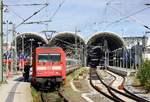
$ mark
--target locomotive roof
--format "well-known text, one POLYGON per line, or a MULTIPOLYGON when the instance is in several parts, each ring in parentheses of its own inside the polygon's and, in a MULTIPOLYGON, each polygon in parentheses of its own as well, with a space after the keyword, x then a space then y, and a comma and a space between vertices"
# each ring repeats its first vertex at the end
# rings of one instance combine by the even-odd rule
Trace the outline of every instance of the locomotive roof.
POLYGON ((55 46, 41 46, 36 48, 58 48, 63 49, 61 47, 55 46))

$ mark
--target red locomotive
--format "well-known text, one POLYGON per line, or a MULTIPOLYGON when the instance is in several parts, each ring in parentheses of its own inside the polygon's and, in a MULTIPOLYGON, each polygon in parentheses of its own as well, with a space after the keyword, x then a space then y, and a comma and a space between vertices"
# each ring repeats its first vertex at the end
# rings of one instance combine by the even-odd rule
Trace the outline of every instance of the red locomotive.
POLYGON ((32 85, 34 85, 38 87, 48 87, 60 85, 62 83, 66 80, 66 57, 65 53, 62 48, 58 47, 39 47, 37 48, 36 48, 34 53, 33 60, 33 68, 32 81, 32 85))

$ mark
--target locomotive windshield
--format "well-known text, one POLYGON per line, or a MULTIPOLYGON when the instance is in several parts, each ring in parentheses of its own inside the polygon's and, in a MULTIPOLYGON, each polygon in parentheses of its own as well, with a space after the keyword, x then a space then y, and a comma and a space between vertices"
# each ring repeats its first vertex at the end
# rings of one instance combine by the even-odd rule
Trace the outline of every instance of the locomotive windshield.
POLYGON ((59 54, 39 54, 38 57, 39 62, 59 62, 61 59, 61 55, 59 54))
POLYGON ((50 54, 50 61, 55 62, 57 62, 61 60, 61 58, 60 54, 50 54))
POLYGON ((39 54, 38 57, 39 62, 47 62, 49 59, 49 55, 47 54, 39 54))

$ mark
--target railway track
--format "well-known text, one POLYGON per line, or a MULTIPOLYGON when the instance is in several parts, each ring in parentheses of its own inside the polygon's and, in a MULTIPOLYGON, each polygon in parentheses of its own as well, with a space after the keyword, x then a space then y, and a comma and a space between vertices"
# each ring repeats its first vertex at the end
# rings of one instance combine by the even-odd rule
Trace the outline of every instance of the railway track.
POLYGON ((103 81, 103 82, 105 85, 106 86, 110 88, 110 93, 114 93, 112 95, 115 97, 120 97, 122 100, 122 102, 136 102, 136 100, 132 97, 129 95, 124 93, 123 90, 123 83, 126 81, 122 78, 119 78, 116 76, 108 72, 108 74, 109 74, 115 78, 115 79, 112 83, 108 84, 103 81))
MULTIPOLYGON (((103 84, 102 80, 96 72, 96 70, 94 69, 90 69, 90 83, 93 88, 100 93, 109 99, 116 102, 122 102, 122 100, 120 98, 112 96, 113 93, 110 93, 110 91, 109 87, 106 87, 104 83, 103 84), (98 86, 94 84, 93 79, 95 77, 97 77, 102 84, 100 85, 102 85, 101 88, 98 86)), ((113 79, 110 83, 114 81, 113 79)))
MULTIPOLYGON (((49 92, 43 91, 40 92, 41 100, 43 102, 71 102, 65 97, 63 91, 64 93, 63 88, 64 87, 60 87, 60 88, 56 90, 50 91, 46 90, 49 92)), ((67 74, 67 77, 75 71, 74 69, 73 71, 67 74)), ((67 84, 66 82, 65 84, 67 84)))
POLYGON ((63 102, 69 102, 69 100, 67 100, 64 96, 62 92, 58 91, 58 95, 63 99, 63 102))
POLYGON ((104 82, 104 80, 102 80, 102 76, 97 72, 96 73, 96 69, 95 71, 91 70, 90 75, 90 83, 92 87, 105 96, 110 99, 116 102, 150 102, 146 100, 134 95, 135 94, 130 93, 130 94, 126 92, 128 90, 124 90, 124 85, 123 87, 125 80, 126 79, 122 76, 116 76, 113 74, 109 72, 107 73, 113 77, 113 81, 112 79, 109 83, 104 82), (101 88, 106 88, 102 90, 100 88, 92 83, 92 77, 93 75, 97 76, 103 86, 106 86, 101 88), (122 78, 122 81, 120 81, 119 86, 118 84, 115 89, 113 86, 113 84, 117 84, 114 82, 117 81, 119 77, 122 78))
POLYGON ((150 101, 149 101, 137 96, 126 89, 124 88, 125 78, 124 76, 120 74, 120 75, 110 71, 107 73, 111 75, 114 77, 119 78, 119 77, 122 78, 122 81, 120 85, 119 85, 118 89, 113 88, 111 86, 111 89, 118 93, 122 95, 130 98, 138 102, 150 102, 150 101), (123 91, 117 90, 119 89, 120 89, 123 91))
POLYGON ((69 102, 64 96, 62 92, 58 90, 59 91, 51 92, 42 92, 40 93, 41 99, 42 102, 69 102))

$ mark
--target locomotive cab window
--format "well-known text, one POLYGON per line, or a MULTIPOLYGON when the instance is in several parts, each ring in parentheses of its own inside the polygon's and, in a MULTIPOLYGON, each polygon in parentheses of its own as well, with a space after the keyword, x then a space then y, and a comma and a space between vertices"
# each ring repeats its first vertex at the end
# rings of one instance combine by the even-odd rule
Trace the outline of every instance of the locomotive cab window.
POLYGON ((39 54, 38 57, 39 62, 45 62, 49 61, 49 55, 47 54, 39 54))
POLYGON ((61 55, 59 54, 39 54, 38 57, 39 62, 57 62, 61 61, 61 55))
POLYGON ((61 61, 61 55, 59 54, 50 54, 50 61, 53 62, 57 62, 61 61))

